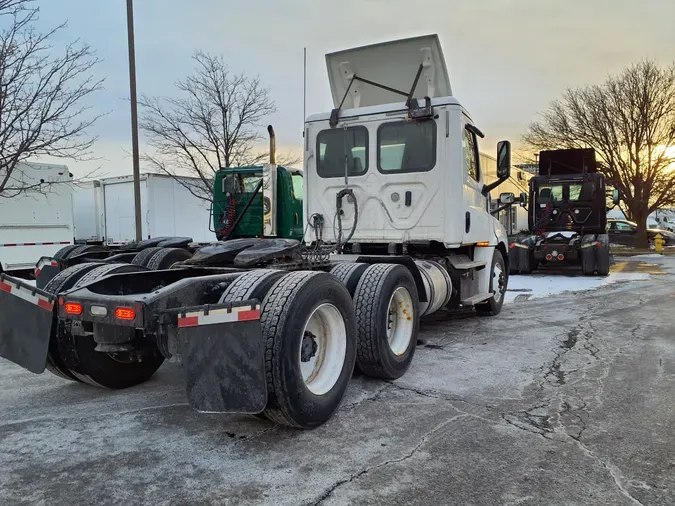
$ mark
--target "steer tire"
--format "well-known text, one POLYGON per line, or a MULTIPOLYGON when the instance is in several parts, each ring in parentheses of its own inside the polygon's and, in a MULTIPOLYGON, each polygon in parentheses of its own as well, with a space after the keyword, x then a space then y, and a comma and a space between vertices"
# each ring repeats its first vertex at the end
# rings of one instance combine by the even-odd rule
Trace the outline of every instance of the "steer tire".
MULTIPOLYGON (((95 351, 96 344, 92 336, 80 336, 71 334, 65 324, 57 334, 58 346, 64 358, 65 365, 78 380, 88 384, 113 389, 123 389, 140 384, 148 380, 162 364, 164 359, 154 343, 146 343, 146 351, 141 360, 125 353, 111 354, 95 351)), ((74 284, 73 288, 84 286, 108 275, 129 272, 138 272, 147 270, 143 267, 127 264, 107 264, 98 266, 85 274, 74 284)))
POLYGON ((490 276, 489 291, 494 295, 484 303, 478 304, 475 307, 477 313, 483 316, 494 316, 500 313, 503 305, 508 283, 508 274, 505 267, 503 255, 499 250, 495 249, 491 266, 490 276), (494 282, 503 282, 503 286, 499 286, 495 294, 494 282), (499 279, 499 275, 496 271, 497 266, 500 266, 502 280, 499 279))
MULTIPOLYGON (((261 318, 262 336, 265 342, 265 368, 267 381, 268 401, 264 415, 274 422, 309 430, 326 422, 338 408, 344 396, 354 367, 356 352, 356 327, 353 305, 347 289, 335 276, 322 272, 299 271, 288 274, 277 281, 268 293, 262 305, 261 318), (335 328, 343 327, 337 332, 326 332, 339 351, 321 356, 321 364, 327 367, 331 359, 341 362, 340 369, 334 368, 333 378, 323 385, 325 391, 315 392, 309 389, 317 387, 305 382, 301 368, 301 350, 310 317, 327 308, 340 323, 335 328)), ((320 379, 329 370, 324 369, 315 375, 314 379, 320 379)))
POLYGON ((610 256, 609 239, 606 234, 599 234, 598 237, 598 241, 600 244, 597 248, 597 274, 600 276, 608 276, 610 271, 610 256))
POLYGON ((80 245, 74 244, 73 245, 69 245, 64 247, 60 249, 54 254, 53 259, 56 260, 62 260, 66 258, 73 250, 79 247, 80 247, 80 245))
POLYGON ((287 275, 289 271, 268 269, 254 270, 242 275, 229 285, 220 298, 219 303, 228 302, 238 302, 252 299, 256 299, 262 302, 270 289, 279 279, 287 275))
POLYGON ((356 288, 361 277, 365 271, 369 266, 369 264, 361 263, 341 262, 331 268, 330 272, 343 282, 352 297, 356 290, 356 288))
POLYGON ((147 267, 152 270, 161 270, 170 269, 173 265, 191 258, 193 254, 184 249, 178 248, 163 248, 162 251, 156 252, 147 262, 147 267))
MULTIPOLYGON (((60 326, 56 311, 53 312, 53 320, 47 358, 46 369, 60 378, 76 382, 80 381, 67 367, 65 363, 58 347, 57 334, 60 326)), ((83 276, 88 272, 101 265, 97 263, 83 263, 68 268, 60 272, 50 280, 44 288, 44 290, 55 295, 62 291, 69 289, 83 276)))
POLYGON ((417 288, 410 271, 402 265, 388 264, 375 264, 368 267, 363 274, 357 286, 354 296, 354 305, 356 317, 358 338, 357 363, 359 370, 368 376, 391 380, 402 377, 408 369, 414 356, 419 330, 419 298, 417 288), (401 311, 395 319, 396 326, 390 322, 390 308, 396 292, 399 288, 405 289, 401 293, 409 295, 411 308, 398 304, 401 311), (401 329, 401 345, 395 352, 389 342, 388 331, 393 331, 395 335, 401 329))
POLYGON ((154 255, 156 253, 163 250, 165 248, 157 247, 152 247, 140 251, 133 259, 131 263, 138 266, 147 267, 147 265, 150 260, 154 255))

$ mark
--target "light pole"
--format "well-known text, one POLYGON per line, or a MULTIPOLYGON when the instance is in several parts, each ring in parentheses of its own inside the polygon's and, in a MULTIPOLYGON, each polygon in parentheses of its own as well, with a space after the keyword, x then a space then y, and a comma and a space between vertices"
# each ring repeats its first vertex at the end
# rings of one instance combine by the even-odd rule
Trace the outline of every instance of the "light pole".
POLYGON ((140 186, 140 170, 139 151, 137 97, 136 86, 135 52, 134 33, 133 6, 133 0, 127 0, 127 18, 128 40, 129 64, 130 90, 131 112, 132 144, 133 171, 134 183, 135 218, 136 240, 141 242, 142 238, 141 203, 140 186))

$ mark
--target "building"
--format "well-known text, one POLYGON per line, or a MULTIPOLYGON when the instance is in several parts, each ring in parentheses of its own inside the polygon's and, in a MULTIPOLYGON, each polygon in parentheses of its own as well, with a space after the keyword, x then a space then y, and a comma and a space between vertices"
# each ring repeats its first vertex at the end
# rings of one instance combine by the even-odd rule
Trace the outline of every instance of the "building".
MULTIPOLYGON (((513 166, 510 178, 491 192, 491 199, 495 208, 498 204, 499 194, 504 193, 513 193, 517 197, 522 193, 529 194, 529 181, 533 174, 519 166, 513 166)), ((527 210, 519 205, 515 204, 509 209, 500 212, 498 218, 505 228, 509 235, 528 230, 528 215, 527 210)), ((480 155, 480 163, 484 178, 485 183, 488 184, 496 180, 497 162, 495 157, 482 153, 480 155)))

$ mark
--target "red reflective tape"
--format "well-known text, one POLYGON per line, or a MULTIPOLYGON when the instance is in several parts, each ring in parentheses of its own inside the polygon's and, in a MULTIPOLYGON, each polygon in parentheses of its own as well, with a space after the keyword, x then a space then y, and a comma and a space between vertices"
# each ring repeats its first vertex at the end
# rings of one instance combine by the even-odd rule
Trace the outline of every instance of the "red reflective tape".
POLYGON ((260 318, 260 311, 261 310, 257 309, 255 310, 241 311, 237 313, 238 315, 238 321, 246 321, 259 320, 260 318))
MULTIPOLYGON (((23 243, 23 246, 35 246, 39 244, 36 243, 23 243)), ((47 243, 42 243, 45 244, 49 244, 47 243)))
POLYGON ((15 243, 6 243, 8 244, 3 244, 3 246, 8 247, 14 247, 18 245, 15 243))
POLYGON ((178 318, 178 326, 179 328, 190 327, 198 326, 199 324, 199 319, 197 316, 178 318))
POLYGON ((6 283, 2 282, 0 282, 0 290, 4 291, 11 294, 12 286, 6 283))
POLYGON ((38 298, 38 300, 37 305, 40 307, 49 311, 52 311, 53 307, 53 304, 41 298, 38 298))

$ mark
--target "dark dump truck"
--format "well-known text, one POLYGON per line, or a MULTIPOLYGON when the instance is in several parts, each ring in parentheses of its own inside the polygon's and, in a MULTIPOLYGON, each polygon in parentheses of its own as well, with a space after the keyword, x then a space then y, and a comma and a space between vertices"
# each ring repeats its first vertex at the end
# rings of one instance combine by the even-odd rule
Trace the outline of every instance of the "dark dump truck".
MULTIPOLYGON (((594 149, 567 149, 561 150, 542 151, 539 156, 538 175, 530 179, 528 219, 529 233, 517 236, 510 241, 510 273, 515 274, 530 274, 541 265, 570 264, 580 265, 583 275, 596 275, 605 276, 609 274, 610 262, 609 238, 607 232, 607 193, 604 176, 599 173, 594 149)), ((613 199, 616 204, 619 196, 614 192, 613 199)))

